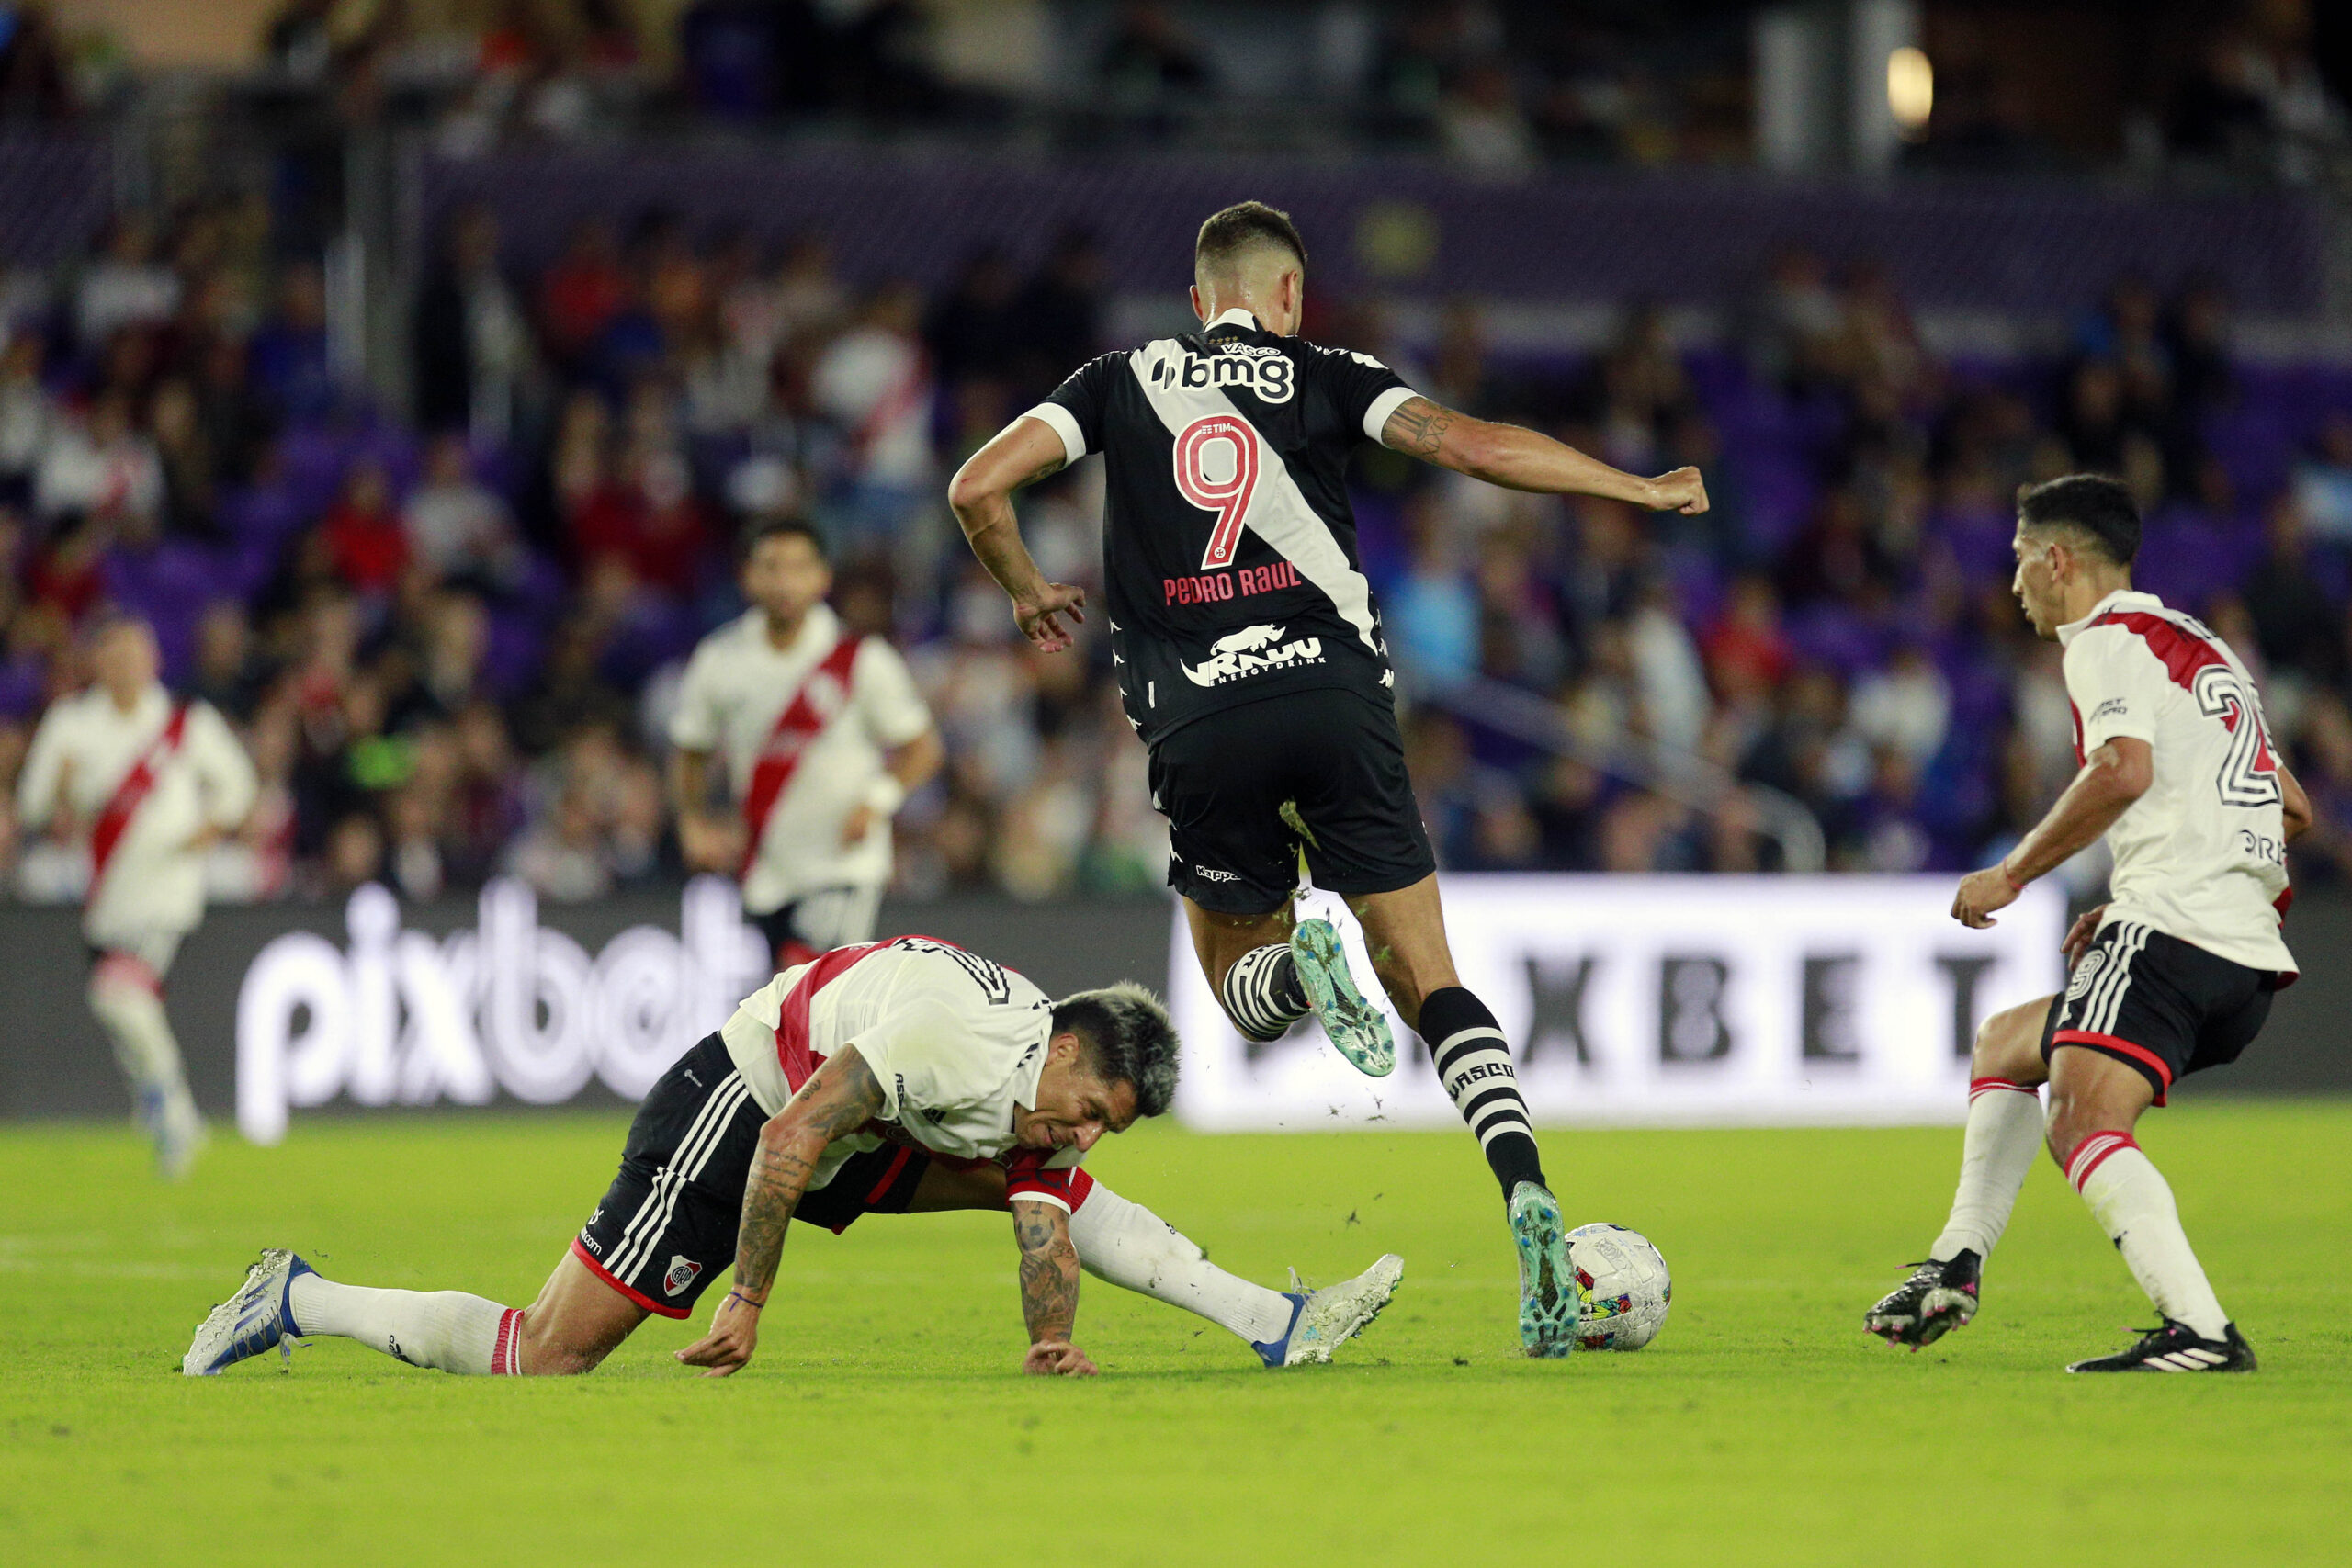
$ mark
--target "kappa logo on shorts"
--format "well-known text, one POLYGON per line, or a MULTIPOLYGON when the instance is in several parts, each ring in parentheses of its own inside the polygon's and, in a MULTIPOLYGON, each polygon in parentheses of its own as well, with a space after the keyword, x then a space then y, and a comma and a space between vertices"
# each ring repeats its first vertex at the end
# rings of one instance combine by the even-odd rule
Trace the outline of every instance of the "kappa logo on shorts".
POLYGON ((1212 882, 1237 883, 1239 879, 1237 874, 1225 870, 1195 864, 1193 868, 1195 874, 1204 880, 1212 882))
POLYGON ((2091 948, 2080 960, 2070 980, 2065 995, 2067 1002, 2078 1001, 2086 995, 2109 960, 2108 953, 2098 948, 2091 948))
POLYGON ((668 1269, 663 1278, 665 1294, 673 1297, 688 1287, 702 1270, 702 1264, 679 1255, 673 1255, 668 1269))

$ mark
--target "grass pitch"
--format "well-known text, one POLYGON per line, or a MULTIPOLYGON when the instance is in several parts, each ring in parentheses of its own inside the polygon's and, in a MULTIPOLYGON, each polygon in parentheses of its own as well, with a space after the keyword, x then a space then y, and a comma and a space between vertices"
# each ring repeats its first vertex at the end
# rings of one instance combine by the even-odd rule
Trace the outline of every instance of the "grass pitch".
POLYGON ((1513 1262, 1494 1187, 1461 1134, 1209 1138, 1154 1128, 1107 1142, 1092 1168, 1190 1232, 1225 1267, 1272 1282, 1287 1262, 1328 1280, 1392 1248, 1408 1259, 1397 1303, 1337 1365, 1271 1374, 1223 1330, 1089 1280, 1076 1337, 1106 1370, 1092 1382, 1025 1381, 1009 1225, 992 1215, 867 1218, 842 1238, 795 1226, 757 1363, 731 1381, 696 1380, 668 1359, 699 1329, 655 1319, 598 1374, 567 1382, 451 1379, 334 1340, 198 1382, 175 1372, 190 1328, 266 1243, 296 1246, 334 1278, 528 1301, 610 1176, 624 1124, 588 1117, 309 1122, 275 1151, 221 1141, 185 1189, 157 1187, 127 1130, 54 1127, 0 1131, 0 1552, 6 1562, 614 1563, 1364 1562, 1943 1563, 2341 1562, 2352 1474, 2352 1343, 2344 1279, 2352 1213, 2352 1105, 2203 1103, 2153 1116, 2145 1131, 2204 1259, 2265 1363, 2254 1378, 2067 1379, 2064 1361, 2120 1345, 2151 1314, 2079 1201, 2046 1163, 2034 1172, 1974 1325, 1922 1355, 1896 1353, 1860 1331, 1860 1315, 1938 1229, 1959 1152, 1956 1130, 1548 1134, 1547 1162, 1571 1220, 1614 1219, 1649 1233, 1675 1269, 1674 1316, 1649 1350, 1532 1365, 1515 1355, 1513 1262))

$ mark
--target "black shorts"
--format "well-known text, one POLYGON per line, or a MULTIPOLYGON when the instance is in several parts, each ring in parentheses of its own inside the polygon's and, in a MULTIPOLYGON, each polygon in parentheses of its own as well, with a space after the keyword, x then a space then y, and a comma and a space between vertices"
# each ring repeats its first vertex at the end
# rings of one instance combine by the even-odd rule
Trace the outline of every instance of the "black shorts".
MULTIPOLYGON (((573 1254, 616 1291, 652 1314, 687 1318, 703 1290, 734 1262, 748 1172, 766 1118, 740 1075, 722 1039, 714 1032, 683 1055, 653 1087, 631 1124, 619 1170, 600 1205, 572 1243, 573 1254)), ((844 1161, 825 1187, 804 1195, 793 1218, 842 1233, 864 1213, 905 1213, 933 1156, 920 1149, 887 1144, 844 1161)))
POLYGON ((1154 804, 1170 822, 1170 886, 1205 909, 1235 915, 1264 915, 1283 907, 1297 885, 1301 852, 1316 886, 1345 897, 1393 891, 1417 883, 1435 871, 1434 858, 1408 776, 1401 738, 1393 709, 1343 689, 1315 689, 1265 699, 1204 716, 1161 738, 1149 753, 1149 782, 1154 804))
POLYGON ((2138 922, 2116 921, 2105 925, 2072 972, 2066 991, 2050 1010, 2041 1047, 2045 1063, 2059 1044, 2096 1050, 2138 1070, 2154 1088, 2155 1105, 2165 1104, 2169 1087, 2182 1076, 2233 1062, 2264 1026, 2278 982, 2276 975, 2233 963, 2138 922))

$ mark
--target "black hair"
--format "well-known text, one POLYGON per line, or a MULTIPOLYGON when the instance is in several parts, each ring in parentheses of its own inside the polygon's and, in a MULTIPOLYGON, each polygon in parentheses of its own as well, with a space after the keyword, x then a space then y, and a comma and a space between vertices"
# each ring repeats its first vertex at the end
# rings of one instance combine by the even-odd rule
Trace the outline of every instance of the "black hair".
POLYGON ((1265 242, 1287 249, 1304 268, 1307 259, 1305 245, 1288 213, 1251 199, 1234 205, 1211 215, 1201 227, 1196 243, 1196 268, 1205 271, 1216 268, 1248 247, 1265 242))
POLYGON ((2129 490, 2117 479, 2100 475, 2080 474, 2062 477, 2024 490, 2018 500, 2019 525, 2033 530, 2067 529, 2087 542, 2115 566, 2130 568, 2137 553, 2143 530, 2139 513, 2129 490))
POLYGON ((1108 1086, 1125 1082, 1134 1087, 1138 1117, 1163 1115, 1171 1106, 1178 1076, 1180 1042, 1161 999, 1148 988, 1131 981, 1076 994, 1053 1004, 1051 1032, 1078 1033, 1098 1077, 1108 1086))
POLYGON ((821 560, 830 561, 830 555, 822 534, 813 524, 797 518, 783 518, 765 521, 746 531, 741 539, 740 558, 746 562, 760 545, 772 537, 799 537, 807 540, 821 560))

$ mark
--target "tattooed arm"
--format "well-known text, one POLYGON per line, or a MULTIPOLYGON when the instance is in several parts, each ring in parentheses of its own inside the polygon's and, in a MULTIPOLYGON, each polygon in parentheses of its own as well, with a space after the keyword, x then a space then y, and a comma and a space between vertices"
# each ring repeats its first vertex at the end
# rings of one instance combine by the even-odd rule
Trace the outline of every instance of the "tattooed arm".
POLYGON ((1076 1315, 1080 1266, 1069 1235, 1067 1213, 1057 1205, 1015 1198, 1011 1204, 1016 1238, 1021 1249, 1020 1277, 1023 1314, 1032 1343, 1023 1363, 1023 1371, 1042 1375, 1094 1375, 1098 1369, 1069 1341, 1076 1315))
POLYGON ((885 1100, 876 1077, 854 1047, 844 1047, 825 1061, 789 1103, 763 1126, 746 1184, 732 1288, 713 1319, 708 1335, 675 1354, 682 1363, 707 1368, 706 1376, 727 1376, 748 1362, 756 1346, 759 1313, 770 1293, 790 1218, 828 1145, 861 1127, 882 1110, 885 1100))
POLYGON ((1694 513, 1706 512, 1709 504, 1698 468, 1683 468, 1656 479, 1645 479, 1615 468, 1539 433, 1525 428, 1475 419, 1416 395, 1401 404, 1384 424, 1381 441, 1388 447, 1501 487, 1541 493, 1587 494, 1629 502, 1646 508, 1694 513))
POLYGON ((1066 612, 1073 622, 1083 622, 1083 590, 1046 581, 1022 540, 1011 497, 1013 492, 1066 467, 1067 455, 1061 435, 1037 417, 1019 417, 964 463, 950 484, 948 502, 978 558, 1013 602, 1017 622, 1024 636, 1044 652, 1061 651, 1074 641, 1058 618, 1066 612))

